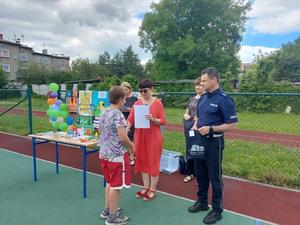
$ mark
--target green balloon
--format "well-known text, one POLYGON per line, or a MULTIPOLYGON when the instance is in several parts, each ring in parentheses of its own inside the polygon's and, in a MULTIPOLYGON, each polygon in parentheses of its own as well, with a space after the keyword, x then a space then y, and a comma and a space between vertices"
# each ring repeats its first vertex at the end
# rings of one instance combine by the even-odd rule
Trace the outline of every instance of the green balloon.
POLYGON ((53 92, 57 92, 59 88, 59 87, 56 83, 52 83, 49 85, 49 89, 53 92))
POLYGON ((47 109, 47 114, 50 118, 50 114, 52 110, 50 109, 48 111, 47 109))
POLYGON ((51 123, 52 125, 55 129, 59 129, 59 123, 58 123, 54 121, 54 122, 51 123))
POLYGON ((62 131, 67 131, 68 129, 68 125, 65 123, 60 123, 59 125, 59 129, 62 131))
POLYGON ((66 104, 64 103, 63 102, 60 106, 60 109, 63 111, 67 111, 67 109, 68 109, 66 104))
POLYGON ((61 111, 60 113, 60 117, 61 115, 65 120, 69 115, 70 114, 66 111, 61 111))
POLYGON ((55 118, 56 118, 60 115, 60 111, 56 110, 51 110, 50 113, 50 117, 55 118))

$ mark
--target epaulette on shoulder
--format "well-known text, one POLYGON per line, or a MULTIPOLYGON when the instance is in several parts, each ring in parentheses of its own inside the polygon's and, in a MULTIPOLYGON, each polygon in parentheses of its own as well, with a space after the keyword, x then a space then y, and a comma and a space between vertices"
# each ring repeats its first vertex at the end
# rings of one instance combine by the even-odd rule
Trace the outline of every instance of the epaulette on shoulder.
POLYGON ((221 94, 224 96, 229 96, 224 92, 222 90, 221 94))

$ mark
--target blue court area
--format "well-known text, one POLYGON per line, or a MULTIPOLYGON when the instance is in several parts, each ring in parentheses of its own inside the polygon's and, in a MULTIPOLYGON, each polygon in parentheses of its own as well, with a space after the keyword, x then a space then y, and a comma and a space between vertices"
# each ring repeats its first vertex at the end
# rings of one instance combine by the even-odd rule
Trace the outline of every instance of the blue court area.
MULTIPOLYGON (((38 168, 38 181, 34 183, 33 179, 32 158, 2 149, 0 149, 0 225, 94 225, 104 224, 104 221, 99 218, 99 211, 104 207, 104 190, 101 176, 94 174, 87 174, 87 186, 88 194, 86 200, 82 196, 82 172, 75 169, 61 166, 58 176, 55 172, 55 164, 49 162, 38 160, 37 164, 38 168)), ((121 207, 125 215, 129 216, 131 220, 128 224, 135 225, 200 225, 207 212, 192 214, 187 212, 187 208, 194 202, 163 193, 159 193, 153 201, 146 202, 140 199, 135 199, 135 192, 141 188, 133 185, 132 188, 123 190, 121 196, 121 207)), ((261 225, 270 224, 251 218, 229 212, 224 212, 222 220, 217 223, 219 225, 261 225)))

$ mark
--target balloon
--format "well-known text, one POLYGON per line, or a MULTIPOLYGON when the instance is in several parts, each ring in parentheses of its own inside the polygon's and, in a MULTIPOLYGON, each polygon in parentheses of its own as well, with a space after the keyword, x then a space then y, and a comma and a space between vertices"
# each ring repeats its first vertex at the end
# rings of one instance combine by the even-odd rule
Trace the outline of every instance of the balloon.
POLYGON ((59 125, 59 129, 62 131, 67 131, 68 127, 69 126, 65 123, 60 123, 59 125))
POLYGON ((55 117, 50 117, 50 122, 53 122, 57 120, 55 117))
POLYGON ((52 98, 56 98, 58 95, 58 93, 56 92, 51 92, 50 97, 52 98))
POLYGON ((72 125, 73 123, 73 118, 69 116, 69 117, 66 118, 66 122, 68 125, 72 125))
POLYGON ((58 99, 55 104, 56 106, 60 107, 60 106, 62 103, 63 102, 59 99, 58 99))
POLYGON ((60 106, 61 110, 66 111, 67 111, 68 108, 66 104, 64 103, 63 102, 60 106))
POLYGON ((48 109, 47 112, 47 114, 50 118, 50 115, 51 109, 48 109))
POLYGON ((52 110, 56 110, 60 111, 60 107, 55 104, 51 105, 50 109, 52 110))
POLYGON ((68 96, 66 97, 71 97, 72 95, 71 91, 67 91, 66 95, 68 96))
POLYGON ((52 110, 50 113, 50 117, 56 118, 59 117, 60 113, 60 111, 56 110, 52 110))
POLYGON ((48 98, 47 103, 48 105, 52 105, 55 104, 55 103, 57 99, 55 98, 48 98))
POLYGON ((60 111, 60 116, 64 118, 67 118, 69 116, 69 112, 65 111, 60 111))
POLYGON ((57 117, 56 122, 59 123, 63 123, 64 122, 64 118, 62 117, 57 117))
POLYGON ((52 125, 55 129, 59 129, 59 124, 56 122, 54 121, 50 123, 52 124, 52 125))
POLYGON ((53 92, 57 92, 59 88, 59 87, 56 83, 52 83, 49 85, 49 89, 53 92))

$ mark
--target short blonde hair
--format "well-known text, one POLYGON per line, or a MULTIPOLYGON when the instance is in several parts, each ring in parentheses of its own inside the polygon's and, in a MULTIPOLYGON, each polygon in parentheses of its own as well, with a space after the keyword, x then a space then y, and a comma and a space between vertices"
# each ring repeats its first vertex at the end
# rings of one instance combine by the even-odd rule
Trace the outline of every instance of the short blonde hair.
POLYGON ((124 81, 125 82, 122 82, 121 86, 124 87, 126 87, 130 89, 131 91, 132 89, 132 88, 130 84, 128 82, 124 81))

